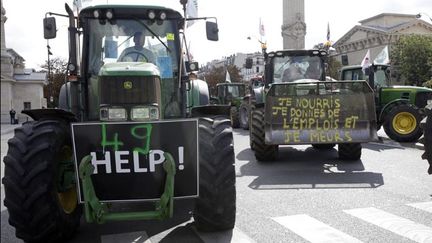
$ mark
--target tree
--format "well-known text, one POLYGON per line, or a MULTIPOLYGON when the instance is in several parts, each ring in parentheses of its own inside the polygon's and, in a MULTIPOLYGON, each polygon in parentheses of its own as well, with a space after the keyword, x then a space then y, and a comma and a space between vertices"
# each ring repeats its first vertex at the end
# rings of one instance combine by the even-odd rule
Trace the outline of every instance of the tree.
POLYGON ((242 77, 240 74, 240 70, 234 65, 229 65, 225 68, 226 67, 214 67, 209 70, 205 75, 205 79, 207 82, 210 90, 214 95, 214 91, 216 87, 217 83, 221 83, 225 82, 226 76, 226 71, 227 69, 230 75, 231 81, 232 82, 240 82, 242 81, 242 77))
POLYGON ((432 73, 432 37, 424 35, 410 35, 401 37, 395 44, 392 50, 391 55, 392 64, 397 67, 401 74, 408 80, 408 84, 413 85, 420 85, 424 82, 430 80, 432 73))
POLYGON ((65 82, 66 77, 67 63, 65 59, 59 57, 55 57, 51 59, 49 65, 47 60, 41 67, 44 71, 48 73, 48 84, 44 88, 44 96, 47 100, 48 107, 53 108, 58 106, 58 100, 61 87, 65 82), (50 98, 53 97, 53 100, 50 98))

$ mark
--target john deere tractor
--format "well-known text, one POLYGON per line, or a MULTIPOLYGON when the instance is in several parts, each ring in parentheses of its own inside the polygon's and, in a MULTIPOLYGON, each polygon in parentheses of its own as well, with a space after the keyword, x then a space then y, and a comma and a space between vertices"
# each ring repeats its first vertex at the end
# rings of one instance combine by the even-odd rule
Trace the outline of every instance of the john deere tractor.
MULTIPOLYGON (((236 201, 234 159, 232 129, 228 117, 230 106, 208 106, 208 89, 203 83, 188 80, 187 71, 196 71, 197 63, 185 62, 183 52, 187 22, 181 13, 169 8, 156 6, 97 5, 81 9, 76 16, 71 8, 66 4, 66 14, 48 13, 52 15, 65 16, 69 21, 69 58, 67 80, 61 89, 59 109, 44 109, 28 110, 24 113, 34 119, 15 129, 15 136, 8 142, 9 148, 4 160, 4 174, 5 204, 9 213, 9 223, 15 228, 17 237, 28 242, 45 242, 64 241, 76 232, 83 213, 87 222, 103 223, 111 221, 128 220, 166 219, 172 217, 176 199, 190 199, 195 206, 193 217, 198 230, 210 231, 232 229, 235 223, 236 201), (156 205, 153 211, 117 211, 115 206, 119 203, 126 204, 130 202, 156 205)), ((44 35, 48 40, 56 36, 55 17, 44 18, 44 35)), ((218 31, 216 22, 206 22, 208 40, 218 40, 218 31)), ((187 1, 181 0, 184 10, 187 1)))
POLYGON ((255 97, 263 97, 256 100, 251 112, 250 143, 258 161, 271 161, 277 159, 279 145, 287 145, 310 144, 317 149, 331 149, 338 143, 339 159, 354 161, 360 159, 362 147, 361 143, 377 140, 373 92, 366 82, 340 81, 326 82, 325 65, 327 58, 327 52, 323 50, 283 50, 263 54, 265 58, 265 74, 264 81, 265 85, 263 89, 256 89, 255 97))
POLYGON ((218 83, 216 86, 217 96, 211 98, 213 104, 217 104, 228 105, 230 106, 230 114, 232 126, 233 128, 237 128, 240 126, 239 115, 239 108, 242 102, 242 100, 245 95, 245 91, 246 85, 242 83, 218 83))
POLYGON ((432 98, 432 89, 423 87, 409 86, 392 86, 390 83, 390 66, 381 64, 377 65, 374 64, 363 72, 360 65, 342 67, 340 80, 367 80, 371 86, 375 91, 377 124, 379 129, 382 125, 384 130, 389 137, 394 140, 400 142, 413 142, 418 140, 422 134, 422 130, 419 125, 424 116, 421 111, 426 105, 427 100, 432 98))
MULTIPOLYGON (((256 94, 261 94, 260 89, 262 89, 264 85, 262 76, 256 76, 258 77, 251 78, 249 82, 248 88, 249 92, 244 96, 241 104, 239 108, 239 121, 240 125, 243 129, 248 130, 249 128, 250 123, 250 119, 249 115, 251 110, 251 105, 255 103, 257 98, 253 95, 256 94)), ((262 97, 258 97, 259 101, 262 97)))

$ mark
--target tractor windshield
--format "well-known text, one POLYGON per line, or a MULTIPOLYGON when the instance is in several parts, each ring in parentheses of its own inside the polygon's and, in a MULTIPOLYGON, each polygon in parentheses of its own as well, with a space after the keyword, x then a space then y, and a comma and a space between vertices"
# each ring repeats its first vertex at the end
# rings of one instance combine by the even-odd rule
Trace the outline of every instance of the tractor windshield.
POLYGON ((165 118, 181 116, 181 97, 178 83, 180 43, 178 39, 178 20, 150 21, 146 19, 117 19, 111 22, 97 19, 88 18, 85 24, 86 28, 86 33, 84 36, 84 47, 87 53, 86 62, 87 71, 89 78, 89 91, 88 97, 91 110, 89 115, 90 119, 97 119, 99 115, 98 87, 103 84, 100 83, 99 72, 103 66, 118 64, 118 67, 125 67, 124 62, 136 62, 137 64, 148 63, 155 64, 160 74, 160 81, 161 97, 161 112, 165 118))
POLYGON ((322 62, 319 56, 282 56, 280 57, 275 57, 273 60, 273 68, 274 72, 273 75, 273 79, 275 83, 287 82, 291 82, 302 79, 309 79, 320 80, 324 71, 323 68, 322 62))
POLYGON ((97 75, 102 66, 107 63, 120 62, 149 62, 154 64, 159 68, 162 78, 172 78, 174 72, 178 71, 178 53, 175 46, 176 31, 176 21, 167 21, 150 23, 146 20, 132 19, 118 19, 112 24, 100 21, 96 19, 89 19, 89 42, 88 71, 92 74, 97 75))

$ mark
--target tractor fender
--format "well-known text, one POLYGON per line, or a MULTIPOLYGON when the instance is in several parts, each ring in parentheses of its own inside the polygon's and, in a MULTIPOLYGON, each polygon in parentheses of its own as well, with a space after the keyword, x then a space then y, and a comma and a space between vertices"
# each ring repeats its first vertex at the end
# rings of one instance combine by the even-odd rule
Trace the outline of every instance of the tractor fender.
POLYGON ((259 88, 254 88, 252 93, 251 94, 251 99, 253 103, 263 103, 264 101, 263 99, 264 87, 257 87, 259 88))
POLYGON ((68 111, 61 109, 54 109, 48 108, 50 109, 41 109, 23 110, 22 113, 27 115, 31 117, 34 120, 39 121, 37 120, 47 119, 51 119, 56 120, 60 119, 65 120, 69 122, 73 122, 78 121, 78 120, 74 114, 68 111))
POLYGON ((409 100, 405 99, 397 99, 387 104, 382 108, 380 113, 378 117, 378 121, 383 123, 386 115, 394 105, 395 106, 402 104, 409 104, 409 100))
POLYGON ((78 114, 79 109, 79 105, 77 100, 74 98, 77 97, 78 91, 78 83, 76 82, 69 82, 67 83, 62 85, 59 95, 59 108, 65 110, 65 111, 69 111, 73 113, 78 114))
POLYGON ((206 82, 202 80, 197 79, 195 80, 191 80, 190 83, 190 91, 189 89, 190 95, 190 102, 189 106, 195 107, 198 106, 208 105, 210 100, 209 92, 207 83, 206 82))
POLYGON ((243 102, 244 102, 248 103, 251 97, 251 96, 252 95, 248 94, 246 95, 242 98, 243 102))

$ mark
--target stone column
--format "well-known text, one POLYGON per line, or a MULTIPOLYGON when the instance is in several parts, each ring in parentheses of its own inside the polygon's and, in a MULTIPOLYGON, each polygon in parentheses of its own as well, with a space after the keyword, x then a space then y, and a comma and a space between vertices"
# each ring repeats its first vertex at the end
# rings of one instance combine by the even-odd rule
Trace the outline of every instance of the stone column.
POLYGON ((5 40, 5 28, 4 23, 6 22, 7 18, 5 15, 6 13, 5 9, 3 7, 3 0, 0 0, 1 4, 1 72, 2 76, 8 78, 12 78, 13 74, 12 58, 11 57, 7 52, 5 40))
POLYGON ((284 49, 304 49, 305 47, 306 24, 304 21, 304 0, 283 0, 283 22, 282 26, 283 46, 284 49))

